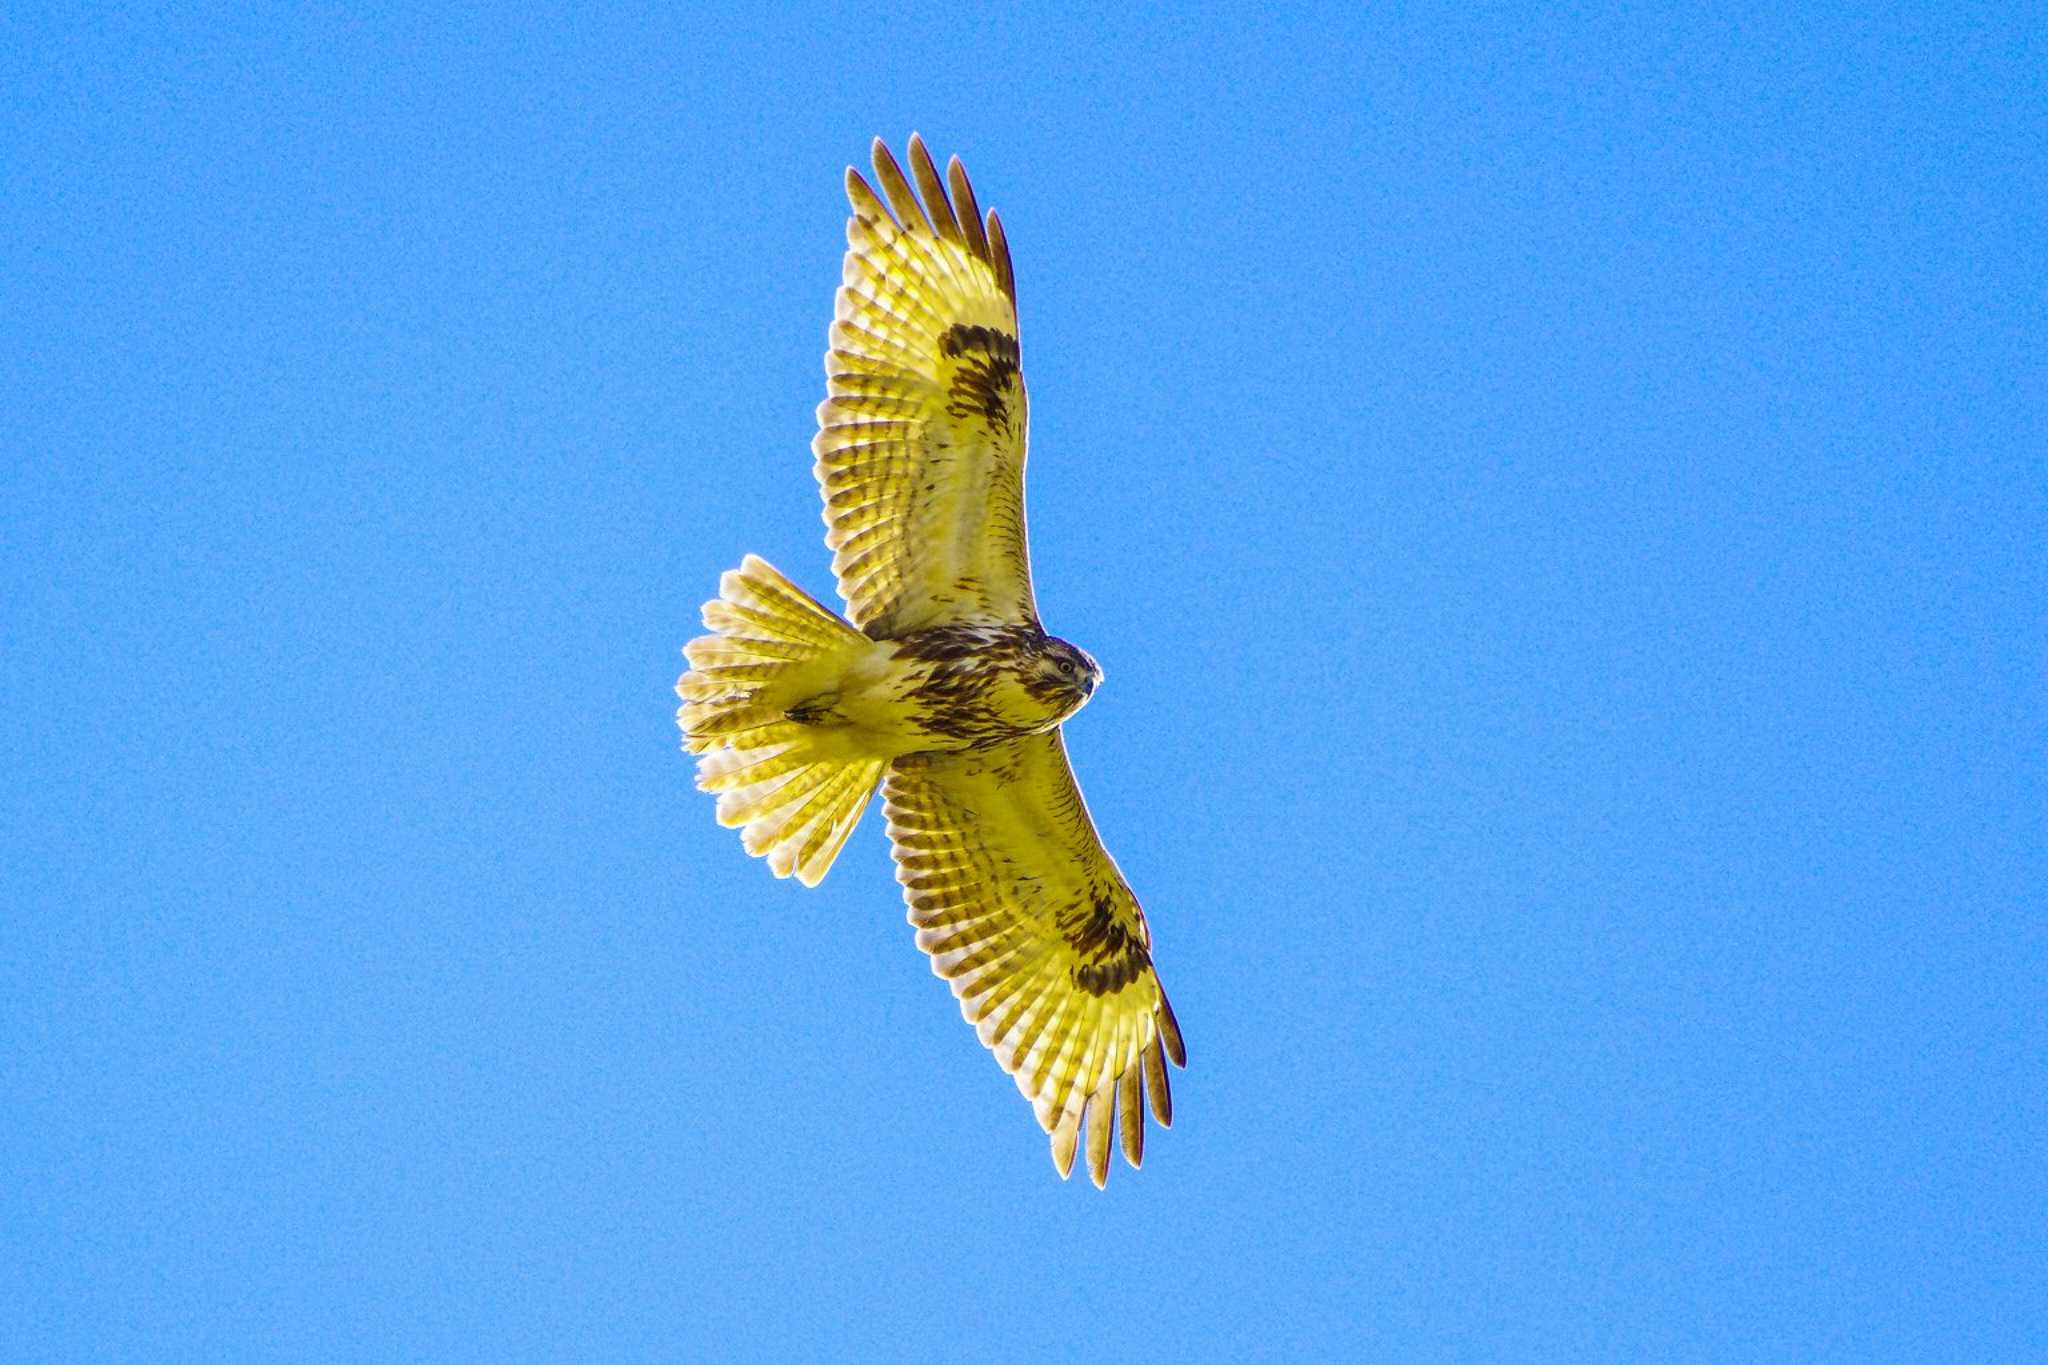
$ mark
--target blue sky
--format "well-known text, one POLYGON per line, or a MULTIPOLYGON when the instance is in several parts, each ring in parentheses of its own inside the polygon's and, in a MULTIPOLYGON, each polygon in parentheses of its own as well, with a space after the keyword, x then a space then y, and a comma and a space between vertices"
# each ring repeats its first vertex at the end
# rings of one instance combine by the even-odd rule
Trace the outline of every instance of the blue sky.
POLYGON ((2048 1354, 2044 951, 2048 393, 2044 393, 2044 32, 2004 10, 1294 11, 1272 18, 906 7, 351 13, 313 5, 282 14, 16 9, 0 20, 0 888, 0 1342, 21 1359, 1195 1358, 2008 1359, 2048 1354), (1068 734, 1097 822, 1146 905, 1192 1061, 1142 1171, 1058 1183, 1036 1124, 911 944, 875 812, 816 892, 774 880, 717 825, 675 741, 671 684, 718 573, 752 550, 830 596, 808 448, 842 232, 841 167, 914 129, 965 161, 1015 243, 1033 418, 1031 537, 1046 624, 1098 656, 1109 680, 1068 734))

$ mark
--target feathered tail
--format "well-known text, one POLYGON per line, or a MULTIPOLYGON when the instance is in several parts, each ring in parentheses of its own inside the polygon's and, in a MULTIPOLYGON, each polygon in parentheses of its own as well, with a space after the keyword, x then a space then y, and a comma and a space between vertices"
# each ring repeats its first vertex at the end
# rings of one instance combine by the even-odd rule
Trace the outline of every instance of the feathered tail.
POLYGON ((721 576, 720 596, 703 606, 703 623, 715 633, 693 640, 683 651, 690 666, 675 687, 683 702, 677 714, 686 751, 699 754, 699 788, 718 794, 717 817, 722 825, 742 827, 746 852, 766 857, 773 873, 814 886, 822 879, 860 819, 886 765, 883 759, 822 755, 816 725, 791 718, 792 707, 835 691, 838 677, 869 643, 864 636, 756 556, 748 555, 740 567, 721 576))

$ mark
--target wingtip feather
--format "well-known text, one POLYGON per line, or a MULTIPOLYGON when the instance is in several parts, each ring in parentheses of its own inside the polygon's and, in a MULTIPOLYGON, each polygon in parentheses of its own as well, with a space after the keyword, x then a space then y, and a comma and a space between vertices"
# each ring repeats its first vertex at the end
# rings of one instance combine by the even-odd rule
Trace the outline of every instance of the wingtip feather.
POLYGON ((887 219, 893 223, 893 219, 877 194, 856 168, 848 166, 846 170, 845 187, 847 197, 855 218, 876 221, 887 219))
POLYGON ((989 209, 986 216, 986 231, 990 246, 991 263, 997 274, 1000 287, 1004 295, 1014 304, 1016 291, 1011 254, 1000 218, 996 210, 989 209))
POLYGON ((1177 1021, 1169 1001, 1162 990, 1160 996, 1158 1015, 1160 1034, 1168 1055, 1175 1065, 1184 1069, 1187 1065, 1185 1048, 1177 1021))
POLYGON ((1144 1142, 1143 1095, 1144 1088, 1141 1068, 1131 1068, 1117 1081, 1117 1112, 1122 1151, 1127 1162, 1134 1170, 1142 1166, 1144 1142))
POLYGON ((1070 1177, 1077 1149, 1079 1114, 1077 1110, 1062 1115, 1049 1137, 1052 1161, 1061 1179, 1065 1180, 1070 1177))
POLYGON ((947 174, 958 222, 970 248, 984 262, 991 258, 990 246, 978 203, 963 163, 957 155, 949 159, 947 174))
POLYGON ((1105 1188, 1108 1175, 1111 1131, 1115 1121, 1112 1114, 1114 1081, 1110 1080, 1081 1106, 1086 1119, 1088 1169, 1091 1180, 1098 1190, 1105 1188))
POLYGON ((1172 1101, 1165 1060, 1159 1040, 1155 1038, 1141 1054, 1149 1106, 1155 1120, 1164 1128, 1170 1128, 1172 1123, 1172 1101))
POLYGON ((909 139, 908 150, 913 174, 927 211, 940 236, 957 245, 965 245, 965 240, 944 184, 928 149, 919 135, 913 131, 909 139))
POLYGON ((879 137, 874 140, 872 151, 873 166, 882 189, 902 226, 909 231, 923 230, 926 235, 936 235, 930 220, 914 193, 904 172, 885 142, 879 137))

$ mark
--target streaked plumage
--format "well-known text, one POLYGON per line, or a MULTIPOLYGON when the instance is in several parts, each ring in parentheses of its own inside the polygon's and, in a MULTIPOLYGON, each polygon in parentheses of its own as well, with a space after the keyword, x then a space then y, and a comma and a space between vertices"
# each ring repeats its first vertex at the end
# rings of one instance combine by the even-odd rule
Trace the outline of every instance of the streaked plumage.
POLYGON ((1172 1115, 1166 1061, 1186 1065, 1178 1028, 1152 966, 1150 933, 1135 897, 1099 839, 1072 774, 1058 727, 1085 702, 1102 675, 1090 656, 1041 628, 1031 586, 1022 500, 1028 424, 1009 247, 995 212, 983 215, 957 158, 942 179, 921 140, 911 138, 908 177, 879 140, 873 150, 881 196, 850 168, 848 246, 826 360, 828 383, 813 449, 845 621, 753 555, 723 577, 677 687, 685 749, 699 755, 699 787, 719 795, 717 813, 774 872, 814 885, 826 874, 878 785, 915 939, 1048 1132, 1057 1169, 1067 1175, 1085 1130, 1090 1177, 1105 1183, 1112 1125, 1131 1166, 1142 1158, 1144 1107, 1164 1126, 1172 1115))

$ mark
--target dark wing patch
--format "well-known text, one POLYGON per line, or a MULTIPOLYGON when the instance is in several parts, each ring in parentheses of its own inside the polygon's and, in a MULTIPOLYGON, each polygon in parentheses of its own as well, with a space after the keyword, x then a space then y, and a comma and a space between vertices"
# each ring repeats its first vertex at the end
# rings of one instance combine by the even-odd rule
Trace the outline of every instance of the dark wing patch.
POLYGON ((949 380, 948 414, 956 419, 981 422, 993 435, 1012 436, 1011 415, 1019 385, 1019 350, 1016 338, 1006 332, 978 325, 958 324, 941 335, 941 352, 956 364, 949 380))
POLYGON ((1061 932, 1080 959, 1072 969, 1073 980, 1083 990, 1098 997, 1121 989, 1151 967, 1151 960, 1144 944, 1131 934, 1108 893, 1092 888, 1087 913, 1072 923, 1062 922, 1061 932))

